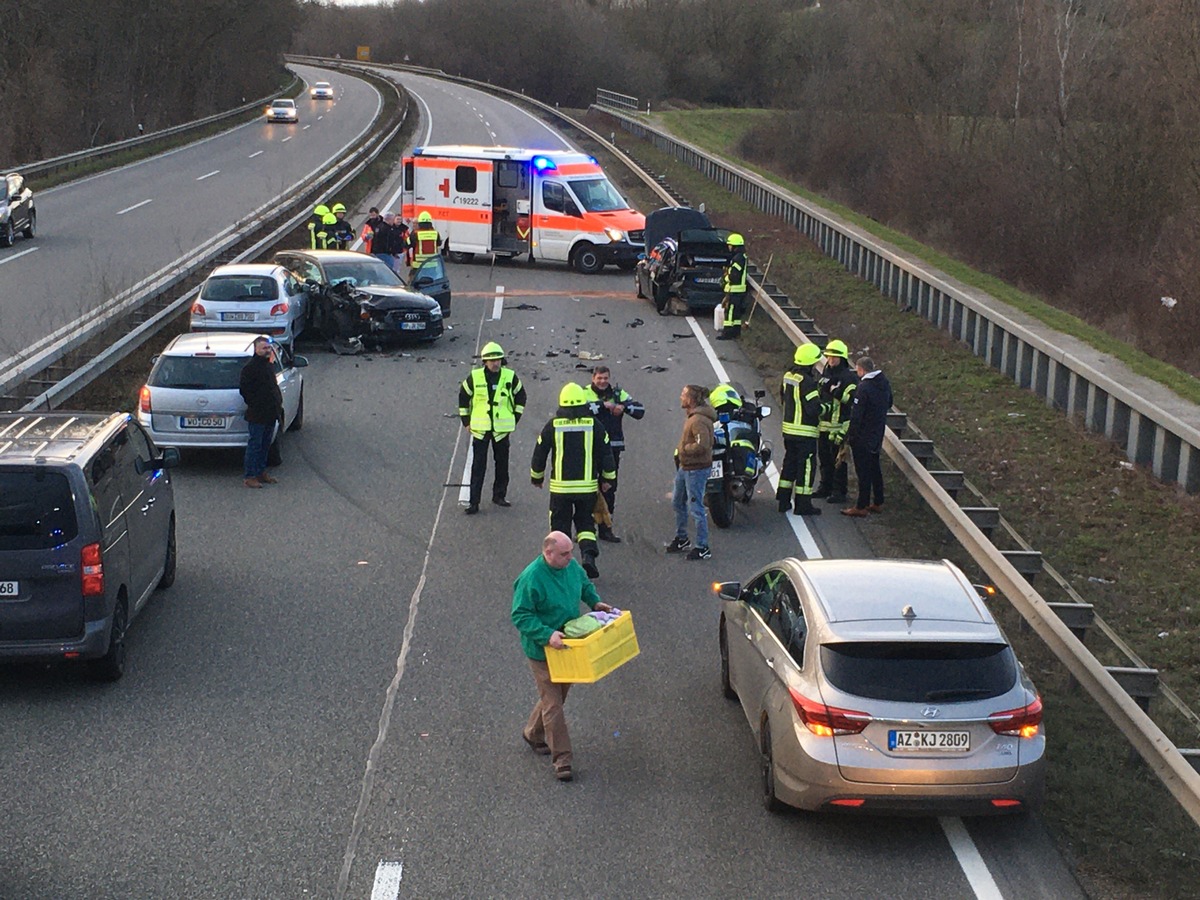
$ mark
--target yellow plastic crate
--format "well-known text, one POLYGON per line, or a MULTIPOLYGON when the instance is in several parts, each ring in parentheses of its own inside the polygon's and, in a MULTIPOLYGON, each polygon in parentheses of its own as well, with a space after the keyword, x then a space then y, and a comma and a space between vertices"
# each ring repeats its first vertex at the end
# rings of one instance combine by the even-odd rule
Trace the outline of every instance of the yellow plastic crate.
POLYGON ((552 681, 558 683, 593 683, 638 655, 640 651, 630 612, 624 611, 617 619, 584 638, 576 639, 564 639, 565 649, 546 648, 547 663, 552 681))

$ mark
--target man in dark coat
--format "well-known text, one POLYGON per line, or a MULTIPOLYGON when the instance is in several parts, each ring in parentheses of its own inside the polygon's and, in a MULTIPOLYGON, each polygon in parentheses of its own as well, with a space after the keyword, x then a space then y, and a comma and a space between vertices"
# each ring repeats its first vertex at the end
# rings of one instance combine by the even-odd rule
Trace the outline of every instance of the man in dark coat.
POLYGON ((278 480, 266 472, 269 448, 277 425, 283 418, 283 398, 276 379, 275 348, 268 337, 259 335, 253 342, 253 355, 242 369, 239 385, 240 393, 247 406, 245 416, 248 426, 248 438, 244 460, 244 483, 247 488, 261 489, 264 484, 275 484, 278 480))
POLYGON ((843 515, 858 517, 883 512, 884 494, 881 466, 881 450, 886 427, 887 415, 893 403, 893 396, 888 380, 869 357, 860 357, 855 365, 859 380, 854 396, 847 439, 853 458, 858 484, 858 496, 856 505, 842 510, 843 515))

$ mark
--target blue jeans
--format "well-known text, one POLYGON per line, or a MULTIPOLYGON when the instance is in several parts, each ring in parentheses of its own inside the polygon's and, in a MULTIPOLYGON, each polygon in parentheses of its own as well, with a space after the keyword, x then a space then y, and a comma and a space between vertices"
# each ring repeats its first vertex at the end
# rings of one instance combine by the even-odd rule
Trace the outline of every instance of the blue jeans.
POLYGON ((708 530, 707 511, 704 505, 705 488, 710 469, 686 470, 681 468, 676 470, 673 495, 673 504, 676 520, 676 537, 687 538, 687 522, 689 513, 696 523, 696 545, 704 547, 708 546, 708 530))
POLYGON ((259 424, 247 422, 249 438, 248 439, 245 452, 244 463, 244 478, 256 478, 264 472, 267 466, 267 461, 270 442, 274 432, 275 423, 259 424))

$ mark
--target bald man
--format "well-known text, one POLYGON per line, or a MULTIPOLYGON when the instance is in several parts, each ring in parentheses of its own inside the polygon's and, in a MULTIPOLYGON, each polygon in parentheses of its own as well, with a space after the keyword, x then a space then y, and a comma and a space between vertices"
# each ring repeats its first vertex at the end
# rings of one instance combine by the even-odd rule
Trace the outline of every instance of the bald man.
POLYGON ((570 684, 551 682, 544 647, 564 648, 562 627, 566 622, 579 616, 581 603, 593 610, 611 611, 612 607, 603 602, 580 563, 573 556, 573 540, 562 531, 551 531, 543 540, 541 554, 528 565, 514 582, 511 619, 520 634, 522 646, 534 676, 538 698, 522 734, 523 739, 538 755, 550 755, 555 777, 560 781, 572 781, 572 750, 563 707, 570 684))

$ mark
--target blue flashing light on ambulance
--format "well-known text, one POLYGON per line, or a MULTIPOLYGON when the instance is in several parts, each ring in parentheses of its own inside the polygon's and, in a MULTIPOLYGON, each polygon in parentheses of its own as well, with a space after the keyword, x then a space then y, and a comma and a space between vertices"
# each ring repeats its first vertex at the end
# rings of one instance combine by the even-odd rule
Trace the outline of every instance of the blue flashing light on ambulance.
POLYGON ((467 261, 476 254, 492 253, 501 256, 563 262, 588 275, 610 264, 631 272, 644 250, 645 216, 630 207, 592 156, 573 151, 449 145, 415 148, 411 157, 404 158, 403 216, 411 221, 423 210, 431 214, 453 261, 467 261))

